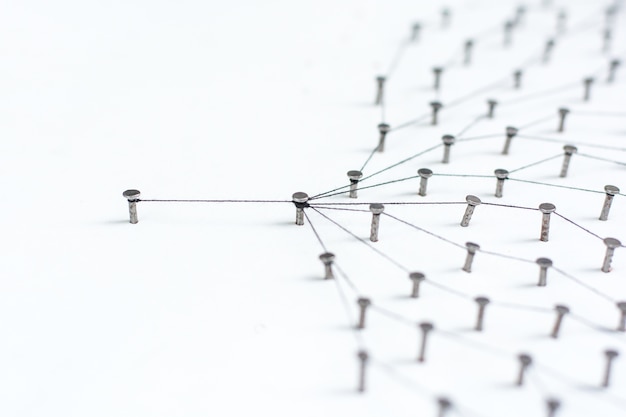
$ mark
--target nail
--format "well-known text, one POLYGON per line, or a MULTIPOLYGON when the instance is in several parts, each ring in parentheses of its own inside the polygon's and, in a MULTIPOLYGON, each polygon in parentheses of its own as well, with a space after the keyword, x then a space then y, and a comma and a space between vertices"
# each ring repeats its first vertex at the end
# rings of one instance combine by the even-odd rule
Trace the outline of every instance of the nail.
POLYGON ((520 70, 518 70, 513 73, 514 79, 514 87, 515 89, 519 89, 521 88, 521 84, 523 72, 520 70))
POLYGON ((140 191, 132 189, 131 190, 127 190, 123 192, 123 197, 128 200, 129 207, 130 223, 133 224, 138 224, 138 218, 136 204, 139 200, 140 195, 140 191))
POLYGON ((611 272, 611 264, 615 249, 621 246, 621 242, 617 239, 608 237, 603 240, 604 243, 607 247, 605 256, 601 270, 606 273, 611 272))
POLYGON ((544 49, 542 61, 545 64, 549 62, 550 60, 552 51, 554 47, 555 43, 553 39, 548 39, 546 42, 544 49))
POLYGON ((505 180, 508 179, 508 174, 510 173, 506 170, 504 169, 495 169, 494 173, 497 179, 496 189, 495 193, 495 197, 500 198, 503 196, 503 188, 505 180))
POLYGON ((546 404, 548 409, 548 413, 547 417, 555 417, 557 412, 560 407, 561 403, 558 399, 550 398, 546 400, 546 404))
POLYGON ((448 398, 444 397, 439 397, 437 400, 439 406, 439 410, 438 417, 445 417, 445 416, 450 408, 452 407, 452 403, 448 398))
POLYGON ((371 301, 369 298, 361 297, 357 299, 357 303, 359 307, 359 321, 357 327, 357 329, 364 329, 365 327, 366 309, 371 305, 371 301))
POLYGON ((437 125, 438 121, 438 113, 439 111, 443 106, 440 102, 436 101, 435 102, 431 102, 430 104, 432 108, 432 120, 431 124, 433 125, 437 125))
POLYGON ((512 31, 514 26, 514 22, 512 21, 506 21, 504 25, 504 34, 503 43, 505 47, 511 45, 512 39, 512 31))
POLYGON ((557 18, 557 33, 561 34, 565 32, 566 28, 567 15, 566 11, 562 10, 558 13, 557 18))
POLYGON ((563 147, 564 153, 564 157, 562 166, 560 174, 560 177, 563 178, 567 176, 568 170, 572 155, 577 152, 577 147, 570 145, 566 145, 563 147))
POLYGON ((292 201, 296 207, 296 220, 295 224, 300 226, 304 224, 304 208, 309 207, 308 202, 309 198, 307 194, 303 192, 297 192, 292 195, 292 201))
POLYGON ((368 353, 364 350, 360 350, 357 355, 359 360, 359 367, 358 390, 360 392, 364 392, 366 387, 366 368, 369 357, 368 353))
POLYGON ((486 305, 489 304, 490 300, 486 297, 476 297, 475 300, 479 307, 478 311, 477 320, 475 328, 476 331, 482 331, 483 329, 484 315, 486 305))
POLYGON ((540 268, 540 272, 538 284, 537 285, 541 287, 547 286, 547 269, 553 265, 553 263, 550 259, 546 258, 538 258, 536 261, 540 268))
POLYGON ((465 41, 464 48, 464 65, 469 65, 471 62, 471 57, 473 46, 474 45, 473 40, 469 39, 465 41))
POLYGON ((468 226, 475 208, 476 206, 481 204, 481 200, 477 197, 473 195, 467 195, 466 200, 468 204, 460 225, 463 227, 467 227, 468 226))
POLYGON ((504 147, 502 153, 504 155, 508 155, 509 153, 511 142, 513 138, 517 135, 518 131, 518 129, 514 127, 506 127, 506 138, 504 147))
POLYGON ((350 186, 349 197, 352 198, 357 198, 357 189, 359 180, 361 179, 363 175, 361 171, 356 170, 352 170, 347 172, 347 176, 349 177, 350 182, 350 186))
POLYGON ((449 163, 451 146, 455 143, 455 137, 451 135, 443 135, 442 139, 444 146, 444 153, 442 163, 446 163, 445 164, 449 163))
POLYGON ((333 262, 335 258, 334 254, 329 252, 325 252, 319 256, 319 258, 322 262, 324 264, 325 272, 325 278, 323 279, 334 279, 334 276, 332 268, 333 262))
POLYGON ((418 195, 422 196, 426 196, 427 194, 427 188, 428 178, 430 178, 433 174, 432 170, 426 168, 422 168, 418 170, 418 174, 420 178, 420 185, 418 195))
POLYGON ((448 8, 444 8, 441 12, 441 27, 444 28, 448 28, 450 24, 451 12, 448 8))
POLYGON ((420 272, 413 272, 409 274, 409 277, 412 282, 412 287, 411 298, 418 298, 419 296, 419 290, 421 282, 425 280, 425 274, 424 274, 420 272))
POLYGON ((602 48, 603 52, 607 52, 610 50, 612 37, 612 31, 610 28, 606 28, 603 32, 603 46, 602 48))
POLYGON ((522 5, 519 5, 516 10, 516 14, 514 20, 514 26, 518 26, 523 24, 524 18, 526 11, 526 7, 522 5))
POLYGON ((421 24, 417 22, 416 22, 412 25, 411 40, 413 42, 415 42, 419 40, 419 37, 421 29, 421 24))
POLYGON ((383 103, 384 88, 384 84, 386 80, 386 77, 382 76, 378 76, 377 78, 376 76, 377 88, 377 93, 375 103, 377 105, 379 105, 383 103))
POLYGON ((621 301, 623 302, 617 302, 616 304, 621 313, 620 318, 619 324, 617 330, 622 332, 626 332, 626 301, 621 301))
POLYGON ((380 123, 378 126, 379 134, 380 132, 379 143, 377 150, 379 152, 383 152, 384 150, 385 141, 386 135, 390 130, 390 125, 389 125, 385 123, 380 123))
POLYGON ((551 335, 552 338, 558 338, 558 336, 563 319, 564 316, 570 312, 569 308, 567 306, 561 305, 557 305, 556 304, 555 309, 557 313, 557 316, 551 335))
POLYGON ((539 209, 542 214, 542 223, 541 228, 540 241, 548 242, 549 238, 550 214, 556 210, 555 204, 547 203, 543 203, 539 205, 539 209))
POLYGON ((620 190, 618 187, 611 185, 606 185, 604 188, 606 194, 599 220, 604 221, 608 220, 608 217, 614 196, 620 192, 620 190))
POLYGON ((532 359, 530 355, 526 354, 519 354, 518 358, 520 362, 520 367, 516 384, 519 386, 523 385, 525 373, 527 369, 532 363, 532 359))
POLYGON ((434 88, 435 90, 439 90, 440 88, 441 76, 443 72, 443 68, 441 67, 434 67, 432 69, 434 77, 434 88))
POLYGON ((384 205, 379 203, 370 204, 369 208, 372 213, 372 218, 370 235, 370 239, 373 243, 378 241, 378 233, 380 222, 380 216, 382 212, 383 214, 384 209, 384 205))
POLYGON ((496 100, 490 99, 487 102, 488 106, 488 110, 487 117, 490 118, 494 118, 495 107, 496 107, 498 103, 496 100))
POLYGON ((608 387, 610 384, 611 371, 613 360, 620 354, 616 351, 611 349, 607 349, 604 353, 606 358, 606 364, 604 376, 602 384, 602 387, 608 387))
POLYGON ((621 64, 621 61, 618 59, 612 59, 609 65, 609 71, 607 81, 609 83, 613 83, 615 80, 616 71, 621 64))
POLYGON ((590 99, 591 87, 594 81, 594 78, 590 77, 583 79, 584 85, 584 101, 589 101, 590 99))
POLYGON ((564 131, 565 123, 565 119, 570 110, 566 108, 559 108, 558 111, 560 118, 559 123, 558 132, 562 132, 564 131))
POLYGON ((467 253, 465 263, 462 269, 462 270, 466 272, 471 273, 471 269, 474 257, 476 253, 480 248, 481 247, 477 244, 472 242, 468 242, 466 243, 467 253))
POLYGON ((429 332, 433 330, 434 327, 432 323, 428 322, 423 322, 419 324, 422 334, 420 349, 418 360, 420 362, 425 362, 425 354, 427 339, 429 332))

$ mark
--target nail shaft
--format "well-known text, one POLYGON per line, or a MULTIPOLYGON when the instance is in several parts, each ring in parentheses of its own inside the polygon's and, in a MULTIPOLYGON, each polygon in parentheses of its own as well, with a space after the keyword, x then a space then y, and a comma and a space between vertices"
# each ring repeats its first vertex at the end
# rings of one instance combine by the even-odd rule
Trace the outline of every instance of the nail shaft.
POLYGON ((503 188, 505 180, 508 179, 508 174, 510 173, 506 170, 502 169, 495 169, 494 173, 497 179, 495 195, 495 197, 500 198, 503 196, 503 188))
POLYGON ((383 103, 384 90, 384 86, 386 78, 383 76, 379 76, 376 78, 377 86, 377 92, 375 102, 376 105, 379 105, 383 103))
POLYGON ((468 227, 473 213, 476 206, 481 204, 481 200, 477 197, 472 195, 467 195, 466 200, 468 204, 460 224, 463 227, 468 227))
POLYGON ((564 316, 570 312, 569 308, 565 306, 561 305, 557 305, 555 308, 557 315, 551 334, 552 339, 553 338, 558 338, 558 337, 564 316))
POLYGON ((571 159, 573 154, 577 152, 577 148, 574 146, 570 145, 566 145, 563 147, 564 151, 564 157, 560 174, 559 176, 562 178, 566 177, 567 175, 571 159))
POLYGON ((551 260, 547 258, 538 258, 536 261, 540 268, 539 280, 537 285, 541 287, 547 286, 547 269, 553 265, 551 264, 553 264, 551 260))
POLYGON ((446 164, 449 163, 450 159, 450 155, 451 147, 455 142, 455 137, 451 135, 443 135, 442 139, 444 146, 444 153, 442 163, 446 164))
POLYGON ((506 138, 504 147, 502 151, 503 156, 504 155, 508 155, 509 153, 512 140, 517 134, 518 133, 518 129, 514 127, 506 127, 505 134, 506 134, 506 138))
POLYGON ((418 174, 420 177, 420 185, 418 195, 422 196, 426 196, 427 194, 427 186, 428 180, 433 174, 432 170, 426 168, 422 168, 418 170, 418 174))
POLYGON ((429 322, 424 322, 419 324, 421 331, 421 340, 420 349, 418 357, 418 362, 425 362, 425 357, 428 334, 433 330, 433 324, 429 322))
POLYGON ((490 300, 488 298, 484 297, 476 297, 475 300, 479 306, 476 324, 475 329, 477 331, 482 331, 484 326, 484 317, 486 305, 489 304, 490 300))
POLYGON ((374 242, 378 242, 378 234, 380 222, 380 217, 381 213, 385 210, 383 205, 378 203, 374 203, 369 205, 370 210, 372 213, 372 218, 370 234, 370 241, 374 242))
POLYGON ((358 388, 358 392, 365 392, 366 386, 366 369, 369 356, 367 352, 363 350, 358 352, 359 366, 358 388))
POLYGON ((614 350, 606 350, 605 353, 606 359, 606 363, 604 375, 602 383, 603 388, 609 387, 610 383, 611 376, 612 366, 614 359, 620 354, 614 350))
POLYGON ((325 276, 324 280, 325 279, 334 279, 333 269, 332 269, 334 258, 335 260, 335 256, 334 254, 329 252, 325 252, 319 256, 319 258, 322 262, 324 266, 325 276))
POLYGON ((359 307, 359 320, 357 325, 357 329, 364 329, 365 327, 366 314, 367 308, 371 305, 371 301, 369 298, 361 297, 357 299, 357 303, 359 307))
POLYGON ((378 129, 380 134, 379 139, 379 143, 377 149, 378 152, 382 152, 384 151, 386 135, 390 131, 390 127, 387 123, 382 123, 378 125, 378 129))
POLYGON ((462 269, 462 270, 466 272, 471 273, 473 260, 477 251, 481 248, 478 244, 472 242, 468 242, 466 243, 467 253, 465 263, 462 269))
POLYGON ((523 385, 524 381, 525 374, 528 368, 532 363, 532 359, 530 355, 526 354, 519 354, 518 358, 520 362, 520 366, 516 383, 516 385, 521 386, 523 385))

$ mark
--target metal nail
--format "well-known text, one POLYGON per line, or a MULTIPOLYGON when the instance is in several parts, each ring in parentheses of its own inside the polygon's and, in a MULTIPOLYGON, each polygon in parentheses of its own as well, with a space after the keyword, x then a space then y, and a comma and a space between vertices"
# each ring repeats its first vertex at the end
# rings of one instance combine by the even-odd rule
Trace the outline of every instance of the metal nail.
POLYGON ((617 330, 622 332, 626 332, 626 301, 621 301, 623 302, 617 302, 616 304, 617 306, 620 311, 620 318, 617 330))
POLYGON ((560 108, 559 110, 558 108, 559 118, 560 116, 559 123, 558 132, 563 132, 564 130, 565 124, 565 120, 567 115, 570 111, 569 109, 565 108, 560 108))
POLYGON ((471 195, 466 195, 466 201, 468 204, 460 225, 463 227, 467 227, 468 226, 475 208, 476 206, 481 204, 481 200, 477 196, 471 195))
POLYGON ((415 42, 419 40, 419 37, 421 29, 421 24, 417 22, 412 25, 411 40, 413 42, 415 42))
POLYGON ((452 406, 452 404, 451 400, 445 397, 439 397, 437 400, 439 407, 438 417, 445 417, 448 411, 452 406))
POLYGON ((377 78, 376 76, 377 87, 377 91, 375 103, 377 105, 379 105, 383 103, 384 90, 384 86, 386 79, 386 77, 382 76, 378 76, 377 78))
POLYGON ((359 360, 359 369, 358 388, 358 392, 364 392, 366 388, 366 369, 369 358, 368 352, 364 350, 360 350, 357 355, 359 360))
POLYGON ((518 129, 514 127, 508 126, 510 127, 506 127, 505 131, 506 137, 505 144, 503 149, 502 152, 503 155, 508 155, 509 153, 511 142, 513 138, 517 135, 518 131, 518 129))
POLYGON ((308 202, 309 198, 307 194, 303 192, 297 192, 292 195, 292 201, 296 207, 296 220, 295 224, 300 226, 304 224, 304 208, 309 207, 308 202))
POLYGON ((471 62, 471 56, 473 48, 474 43, 473 40, 469 39, 465 41, 464 48, 464 65, 469 65, 471 62))
POLYGON ((466 243, 467 253, 465 263, 462 269, 462 270, 466 272, 471 273, 471 270, 474 257, 476 253, 480 248, 481 247, 477 244, 472 242, 468 242, 466 243))
POLYGON ((521 70, 517 70, 513 73, 514 79, 514 88, 516 89, 520 89, 521 87, 521 85, 523 73, 521 70))
POLYGON ((604 259, 602 269, 601 267, 602 272, 607 273, 611 271, 611 264, 614 253, 616 248, 621 247, 621 242, 617 239, 608 237, 602 240, 607 247, 604 259))
POLYGON ((608 84, 609 83, 613 83, 615 80, 616 71, 621 64, 621 61, 618 59, 612 59, 609 65, 609 71, 607 79, 608 84))
POLYGON ((560 174, 559 177, 563 178, 567 176, 568 170, 572 155, 577 152, 577 147, 572 145, 566 145, 563 147, 564 153, 564 157, 560 174))
POLYGON ((511 45, 512 39, 512 33, 514 26, 514 22, 512 21, 506 21, 504 25, 504 34, 503 43, 505 47, 511 45))
POLYGON ((136 205, 139 200, 140 195, 140 191, 132 189, 123 192, 123 197, 128 200, 129 207, 130 223, 133 224, 138 224, 138 218, 136 205))
POLYGON ((547 285, 547 269, 553 265, 553 262, 548 258, 538 258, 536 261, 540 268, 540 273, 539 277, 538 286, 543 287, 547 285))
POLYGON ((550 214, 556 210, 555 205, 550 203, 543 203, 539 205, 539 210, 542 214, 542 223, 541 228, 540 241, 548 242, 549 238, 550 218, 550 214))
POLYGON ((599 220, 604 221, 608 220, 608 217, 613 200, 615 195, 620 193, 620 189, 618 187, 611 185, 607 185, 604 187, 605 193, 605 198, 599 220))
POLYGON ((433 330, 434 326, 431 322, 423 322, 419 324, 421 331, 421 338, 420 351, 418 357, 418 362, 425 362, 425 354, 428 334, 433 330))
POLYGON ((520 367, 517 380, 515 385, 522 386, 524 382, 524 377, 526 372, 528 368, 532 363, 532 358, 530 355, 526 354, 519 354, 518 358, 520 362, 520 367))
POLYGON ((555 44, 555 41, 552 39, 548 39, 545 45, 543 54, 542 61, 544 64, 548 63, 550 60, 551 54, 555 44))
POLYGON ((418 298, 419 296, 419 290, 421 282, 425 280, 425 274, 424 274, 420 272, 413 272, 409 274, 409 278, 412 282, 412 287, 411 298, 418 298))
POLYGON ((610 384, 611 370, 614 359, 619 356, 619 352, 611 349, 607 349, 604 353, 606 358, 606 364, 605 371, 602 383, 602 387, 608 387, 610 384))
POLYGON ((497 179, 495 195, 495 197, 500 198, 503 196, 503 189, 504 183, 508 178, 509 173, 507 170, 503 169, 495 169, 494 173, 497 179))
POLYGON ((475 329, 477 331, 481 331, 483 330, 484 318, 485 308, 490 302, 489 298, 480 296, 481 297, 476 297, 475 300, 479 307, 475 329))
POLYGON ((441 67, 434 67, 432 69, 434 77, 434 84, 433 88, 436 90, 440 89, 441 80, 441 76, 443 72, 443 68, 441 67))
POLYGON ((332 266, 335 258, 334 254, 329 252, 325 252, 319 256, 319 258, 322 262, 324 266, 325 272, 325 278, 323 279, 333 279, 334 277, 332 266))
POLYGON ((546 404, 548 409, 548 412, 547 417, 555 417, 557 412, 560 407, 561 403, 558 399, 552 398, 550 398, 546 400, 546 404))
POLYGON ((368 207, 372 213, 372 218, 370 234, 370 241, 374 242, 378 242, 378 234, 380 222, 380 216, 384 211, 384 205, 379 203, 373 203, 368 207))
POLYGON ((418 170, 418 174, 420 178, 420 185, 418 195, 422 196, 426 196, 427 194, 427 188, 428 178, 430 178, 433 174, 432 170, 431 170, 427 168, 422 168, 418 170))
POLYGON ((451 135, 443 135, 442 139, 444 146, 444 153, 442 163, 446 163, 445 164, 449 163, 450 157, 450 151, 451 147, 455 142, 455 137, 451 135))
POLYGON ((570 310, 567 306, 561 305, 557 305, 556 304, 555 309, 557 313, 557 317, 551 333, 551 337, 554 338, 558 338, 558 337, 564 316, 570 312, 570 310))
POLYGON ((357 191, 359 180, 362 178, 363 174, 361 171, 356 170, 352 170, 347 172, 347 176, 349 177, 350 182, 350 186, 349 197, 352 198, 357 198, 357 191))
POLYGON ((385 140, 387 134, 390 130, 390 125, 389 125, 385 123, 381 123, 377 126, 380 134, 379 139, 379 144, 377 148, 378 153, 379 152, 384 152, 385 140))
POLYGON ((359 321, 357 325, 357 329, 364 329, 365 327, 366 312, 367 308, 371 305, 371 301, 369 298, 361 297, 357 299, 357 303, 359 307, 359 321))
POLYGON ((438 121, 438 114, 439 110, 443 107, 442 103, 435 101, 436 102, 431 102, 430 104, 432 108, 432 119, 431 124, 433 125, 437 125, 438 121))
POLYGON ((496 107, 498 103, 496 100, 490 99, 487 102, 488 106, 488 110, 487 117, 490 118, 494 118, 495 108, 496 107))
POLYGON ((591 87, 594 81, 594 78, 590 77, 583 79, 584 87, 584 101, 589 101, 591 96, 591 87))

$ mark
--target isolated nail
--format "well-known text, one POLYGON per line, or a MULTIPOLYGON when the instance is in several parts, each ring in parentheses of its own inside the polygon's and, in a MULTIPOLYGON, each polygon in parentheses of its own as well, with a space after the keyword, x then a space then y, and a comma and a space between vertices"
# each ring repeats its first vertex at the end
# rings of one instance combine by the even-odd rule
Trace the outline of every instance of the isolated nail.
POLYGON ((129 207, 130 223, 133 224, 138 224, 138 218, 136 205, 138 201, 139 203, 140 192, 137 190, 130 189, 132 190, 127 190, 123 192, 123 197, 128 200, 129 207))
POLYGON ((490 99, 487 102, 488 106, 488 110, 487 117, 490 118, 494 118, 495 107, 496 107, 498 103, 496 100, 490 99))
POLYGON ((606 358, 606 364, 604 376, 602 384, 603 387, 608 387, 610 384, 611 370, 614 359, 620 354, 616 351, 611 349, 607 349, 604 353, 606 358))
POLYGON ((560 177, 563 178, 567 176, 568 170, 572 155, 577 152, 577 147, 576 147, 572 145, 566 145, 563 147, 564 153, 564 157, 560 174, 560 177))
POLYGON ((557 313, 557 317, 551 334, 551 337, 555 338, 559 338, 558 337, 564 316, 570 312, 569 308, 567 306, 561 305, 557 305, 556 304, 555 309, 557 313))
POLYGON ((518 131, 518 129, 514 127, 506 127, 505 131, 506 137, 504 148, 503 147, 502 154, 504 155, 508 155, 509 153, 511 142, 513 138, 517 135, 518 131))
POLYGON ((359 366, 358 389, 359 392, 364 392, 366 388, 366 371, 367 363, 369 359, 369 354, 364 350, 360 350, 357 355, 359 360, 359 366))
POLYGON ((516 384, 519 386, 522 386, 524 382, 524 378, 526 371, 528 368, 532 363, 532 359, 530 355, 526 354, 519 354, 518 357, 520 363, 520 367, 516 384))
POLYGON ((621 247, 621 243, 618 239, 607 237, 603 241, 607 248, 606 251, 605 256, 601 270, 606 273, 611 272, 611 264, 614 253, 616 248, 621 247))
POLYGON ((443 135, 442 139, 444 146, 444 153, 442 163, 449 163, 451 146, 455 143, 455 137, 451 135, 443 135))
POLYGON ((540 272, 538 284, 537 285, 542 287, 547 285, 547 269, 553 265, 553 263, 550 259, 546 258, 538 258, 536 261, 540 268, 540 272))
POLYGON ((384 86, 386 79, 387 78, 383 76, 379 76, 377 77, 376 78, 377 88, 377 92, 375 102, 376 105, 379 105, 383 103, 384 91, 384 86))
POLYGON ((472 242, 468 242, 466 243, 467 253, 465 263, 462 269, 462 270, 466 272, 471 273, 471 270, 473 261, 475 254, 480 248, 481 247, 477 244, 472 242))
POLYGON ((486 297, 481 297, 476 297, 475 300, 479 307, 478 311, 477 320, 475 328, 476 331, 482 331, 483 329, 484 318, 485 308, 490 302, 490 300, 486 297))
POLYGON ((368 307, 371 305, 371 301, 369 298, 361 297, 357 299, 357 303, 359 307, 359 321, 357 325, 357 329, 364 329, 365 327, 366 312, 368 307))
POLYGON ((425 354, 428 335, 434 328, 433 324, 429 322, 423 322, 419 324, 421 331, 421 338, 420 351, 418 357, 419 362, 425 362, 425 354))
POLYGON ((418 298, 419 296, 419 290, 421 282, 425 280, 425 274, 424 274, 420 272, 413 272, 409 274, 409 277, 412 282, 412 288, 411 297, 414 298, 418 298))
POLYGON ((430 103, 432 110, 432 119, 431 124, 433 125, 437 125, 438 121, 438 113, 439 111, 443 106, 440 102, 436 101, 430 103))
POLYGON ((560 108, 559 110, 558 108, 559 118, 559 123, 558 132, 563 132, 564 130, 565 124, 565 120, 567 115, 570 111, 569 109, 565 108, 560 108))
POLYGON ((378 126, 379 134, 380 132, 379 143, 377 150, 378 152, 382 152, 384 151, 385 139, 387 134, 390 130, 390 125, 389 125, 385 123, 380 123, 378 126))

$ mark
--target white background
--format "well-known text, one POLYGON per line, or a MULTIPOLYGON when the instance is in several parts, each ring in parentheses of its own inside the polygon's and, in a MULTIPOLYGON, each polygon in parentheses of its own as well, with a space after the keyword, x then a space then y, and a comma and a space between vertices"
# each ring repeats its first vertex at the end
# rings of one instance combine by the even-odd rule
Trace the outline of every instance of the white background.
MULTIPOLYGON (((566 316, 560 339, 548 338, 555 315, 488 306, 484 333, 473 332, 476 304, 424 284, 420 300, 409 299, 410 282, 404 272, 311 210, 310 219, 343 270, 374 303, 416 322, 427 320, 459 338, 431 335, 426 364, 417 364, 418 331, 370 310, 362 341, 372 356, 366 394, 356 393, 358 345, 353 332, 357 296, 340 280, 352 314, 349 318, 333 281, 322 281, 321 248, 309 226, 293 226, 295 211, 292 204, 227 204, 139 203, 139 225, 130 225, 122 190, 137 187, 145 199, 289 199, 295 190, 316 194, 347 184, 346 171, 359 168, 377 143, 381 110, 373 105, 376 75, 388 73, 400 45, 406 44, 387 84, 385 117, 392 127, 427 113, 433 98, 431 66, 446 65, 439 98, 445 103, 472 94, 463 104, 442 111, 440 126, 416 125, 389 134, 385 153, 375 155, 365 171, 367 175, 439 143, 442 134, 456 134, 485 111, 488 96, 502 101, 494 120, 481 120, 463 136, 502 135, 454 145, 450 165, 441 165, 441 147, 369 180, 369 184, 412 176, 423 166, 439 173, 491 175, 495 168, 513 169, 561 153, 563 144, 515 138, 510 156, 500 155, 506 125, 521 126, 554 114, 554 118, 528 128, 526 133, 579 144, 579 152, 626 162, 624 151, 584 147, 584 143, 624 147, 624 72, 612 86, 605 83, 608 60, 626 49, 623 12, 616 18, 611 54, 601 53, 605 2, 567 1, 545 9, 533 1, 508 50, 502 47, 502 23, 515 15, 517 1, 449 1, 453 16, 449 31, 439 28, 440 1, 386 1, 66 1, 6 1, 0 14, 0 111, 3 256, 0 261, 0 413, 7 416, 193 416, 219 415, 328 416, 436 415, 436 395, 450 396, 459 415, 543 416, 548 395, 562 399, 562 416, 621 416, 626 408, 626 359, 616 358, 611 388, 600 390, 606 348, 624 349, 623 334, 593 329, 566 316), (568 31, 558 39, 550 64, 533 63, 525 72, 522 91, 512 89, 511 72, 541 51, 547 38, 554 35, 559 6, 568 9, 568 31), (525 387, 515 387, 519 352, 530 352, 537 362, 525 387), (461 66, 462 43, 470 36, 476 39, 472 66, 461 66), (582 78, 598 72, 590 103, 582 102, 582 78), (571 108, 565 134, 556 134, 556 108, 571 108), (424 23, 419 43, 407 44, 413 21, 424 23), (471 93, 502 78, 507 82, 480 95, 471 93), (574 86, 549 96, 542 92, 569 83, 574 86), (583 115, 591 112, 623 112, 621 117, 583 115), (537 92, 535 99, 505 103, 537 92)), ((461 271, 465 252, 383 216, 377 248, 411 270, 424 271, 429 279, 473 296, 549 309, 562 302, 578 315, 612 331, 620 315, 615 305, 554 271, 549 271, 547 288, 537 288, 538 266, 478 253, 472 274, 461 271)), ((550 242, 539 242, 540 214, 535 211, 479 205, 468 228, 459 227, 464 205, 387 206, 387 212, 461 244, 474 240, 484 249, 532 260, 546 255, 561 269, 617 300, 626 299, 626 252, 618 248, 610 274, 600 272, 605 247, 600 240, 553 215, 550 242)), ((360 191, 358 202, 462 202, 468 193, 490 202, 536 208, 542 202, 554 202, 559 213, 600 235, 625 239, 626 203, 617 195, 608 223, 597 221, 604 195, 507 181, 502 200, 492 197, 496 179, 432 177, 427 197, 418 197, 416 179, 360 191)), ((516 178, 597 190, 610 183, 626 189, 624 166, 574 155, 567 179, 558 178, 561 158, 516 173, 516 178)), ((362 238, 369 236, 370 213, 323 211, 362 238)), ((343 194, 319 202, 353 202, 343 194)))

